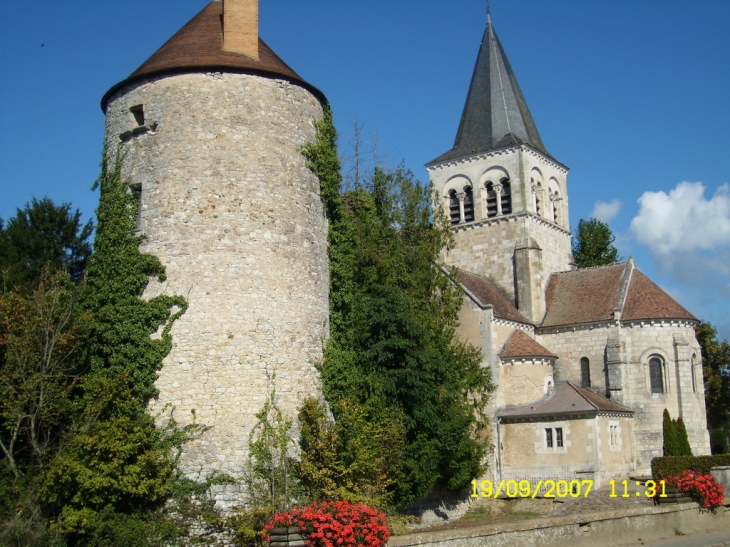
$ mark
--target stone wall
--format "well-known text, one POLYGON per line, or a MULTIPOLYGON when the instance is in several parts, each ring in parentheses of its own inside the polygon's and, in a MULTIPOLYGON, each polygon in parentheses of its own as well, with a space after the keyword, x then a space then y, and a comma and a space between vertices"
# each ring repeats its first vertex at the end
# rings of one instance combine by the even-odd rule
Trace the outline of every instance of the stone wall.
POLYGON ((560 356, 556 364, 556 377, 560 380, 569 380, 581 384, 580 358, 589 358, 591 374, 591 387, 602 394, 608 393, 613 401, 631 408, 635 413, 634 433, 638 473, 649 473, 651 458, 662 455, 662 415, 665 407, 674 419, 683 417, 694 455, 709 454, 709 435, 706 429, 704 391, 701 368, 701 355, 699 345, 695 338, 693 323, 650 321, 631 323, 598 324, 541 331, 537 337, 539 342, 560 356), (655 356, 661 358, 664 368, 664 393, 652 393, 649 374, 649 359, 655 356))
MULTIPOLYGON (((160 395, 156 408, 171 403, 178 421, 188 423, 194 410, 198 423, 212 428, 185 448, 181 462, 188 476, 201 478, 215 470, 239 477, 246 459, 249 434, 269 391, 276 387, 276 401, 286 418, 292 418, 303 399, 321 392, 315 363, 320 360, 328 326, 328 266, 326 250, 326 228, 317 179, 306 166, 301 147, 315 139, 314 122, 322 117, 321 105, 310 92, 289 82, 242 74, 211 73, 178 75, 148 80, 117 92, 107 108, 106 142, 112 155, 121 141, 125 155, 123 175, 141 191, 140 231, 147 237, 141 250, 158 256, 167 269, 167 282, 150 282, 145 297, 163 293, 184 295, 190 307, 172 329, 173 349, 166 358, 157 382, 160 395), (138 110, 143 109, 144 122, 129 109, 138 110)), ((238 493, 219 487, 219 499, 234 499, 238 493)))

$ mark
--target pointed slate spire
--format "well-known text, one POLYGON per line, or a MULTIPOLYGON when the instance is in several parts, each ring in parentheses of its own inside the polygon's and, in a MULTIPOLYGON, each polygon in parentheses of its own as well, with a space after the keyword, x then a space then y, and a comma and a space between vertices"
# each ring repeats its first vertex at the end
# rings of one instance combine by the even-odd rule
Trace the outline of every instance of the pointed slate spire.
POLYGON ((542 153, 549 155, 544 146, 520 88, 489 17, 474 70, 467 98, 453 149, 435 159, 432 163, 450 160, 519 143, 526 143, 542 153))

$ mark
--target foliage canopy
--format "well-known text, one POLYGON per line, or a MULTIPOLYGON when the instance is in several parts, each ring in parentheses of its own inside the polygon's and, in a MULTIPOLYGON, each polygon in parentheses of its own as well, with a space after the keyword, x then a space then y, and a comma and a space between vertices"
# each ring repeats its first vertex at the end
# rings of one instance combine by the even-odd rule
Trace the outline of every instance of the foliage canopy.
POLYGON ((613 264, 621 260, 614 245, 615 237, 607 224, 594 218, 588 220, 580 219, 576 234, 573 238, 572 250, 575 261, 578 268, 583 268, 613 264))
POLYGON ((72 212, 70 203, 56 206, 50 198, 46 197, 39 200, 34 198, 22 209, 17 209, 16 215, 10 219, 4 229, 0 220, 0 271, 4 272, 6 286, 19 286, 29 291, 36 286, 41 276, 42 269, 46 268, 53 272, 59 270, 67 272, 74 282, 78 282, 82 277, 93 248, 89 240, 93 231, 93 224, 91 220, 82 225, 80 210, 72 212))
POLYGON ((705 392, 707 420, 709 429, 722 428, 727 432, 730 428, 730 343, 726 340, 718 340, 716 328, 710 322, 701 322, 696 329, 696 335, 701 347, 705 392))
MULTIPOLYGON (((330 213, 330 336, 320 368, 324 395, 335 417, 339 472, 327 479, 347 488, 366 490, 397 505, 405 505, 438 485, 457 491, 479 474, 484 447, 477 439, 487 422, 483 410, 488 393, 493 389, 488 371, 480 367, 480 351, 456 340, 455 329, 462 296, 455 283, 439 264, 440 253, 452 242, 448 224, 441 214, 432 215, 430 188, 417 182, 410 171, 400 168, 390 172, 375 167, 369 182, 334 199, 322 196, 330 213)), ((304 151, 320 180, 341 181, 334 174, 335 163, 319 164, 309 150, 304 151)), ((320 146, 334 147, 334 129, 327 118, 319 125, 320 146)))

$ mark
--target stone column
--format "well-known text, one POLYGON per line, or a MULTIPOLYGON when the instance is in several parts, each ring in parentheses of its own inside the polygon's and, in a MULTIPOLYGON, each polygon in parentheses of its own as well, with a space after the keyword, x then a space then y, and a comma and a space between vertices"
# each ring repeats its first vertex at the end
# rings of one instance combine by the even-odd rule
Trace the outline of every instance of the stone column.
POLYGON ((465 192, 460 192, 456 195, 459 201, 460 221, 459 223, 465 223, 464 203, 465 197, 466 196, 465 192))
POLYGON ((501 197, 503 189, 503 185, 501 183, 497 183, 493 186, 496 196, 497 216, 502 216, 502 208, 501 197))

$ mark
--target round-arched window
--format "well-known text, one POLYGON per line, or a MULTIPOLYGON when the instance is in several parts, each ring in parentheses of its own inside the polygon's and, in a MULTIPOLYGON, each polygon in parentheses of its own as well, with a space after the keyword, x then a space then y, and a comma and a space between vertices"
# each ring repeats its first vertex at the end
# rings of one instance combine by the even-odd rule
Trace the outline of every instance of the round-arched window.
POLYGON ((658 357, 655 356, 650 358, 649 363, 649 367, 651 390, 652 393, 664 393, 665 390, 663 369, 664 367, 663 361, 658 357))

